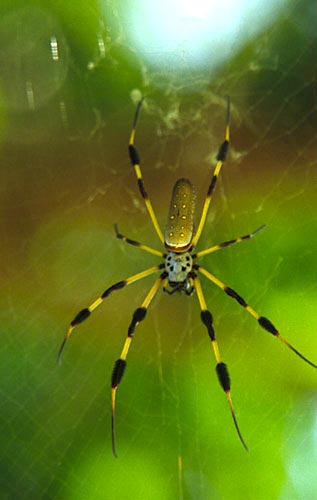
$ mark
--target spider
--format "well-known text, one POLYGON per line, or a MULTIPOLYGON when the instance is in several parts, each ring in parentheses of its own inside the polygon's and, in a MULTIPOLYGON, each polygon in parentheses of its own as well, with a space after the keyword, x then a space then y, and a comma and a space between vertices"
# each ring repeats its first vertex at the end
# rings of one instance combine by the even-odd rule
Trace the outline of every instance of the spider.
POLYGON ((127 355, 133 338, 136 326, 145 319, 149 305, 162 285, 165 292, 172 294, 179 292, 190 296, 196 290, 201 311, 200 316, 210 338, 216 361, 216 372, 221 386, 225 393, 236 430, 243 447, 249 451, 239 428, 231 397, 231 384, 227 366, 222 360, 218 346, 213 325, 213 317, 206 304, 200 281, 199 274, 201 274, 233 299, 258 321, 259 325, 282 342, 303 360, 315 368, 317 366, 304 356, 287 341, 268 318, 262 316, 249 305, 238 293, 196 262, 196 259, 237 243, 251 239, 266 226, 261 226, 251 233, 221 243, 200 251, 194 251, 203 231, 209 207, 221 168, 226 159, 229 146, 230 101, 227 97, 227 109, 224 139, 219 149, 216 159, 217 160, 205 198, 199 223, 195 232, 194 218, 196 199, 194 188, 191 182, 184 178, 178 179, 174 186, 164 234, 161 230, 144 185, 138 152, 134 144, 137 123, 144 96, 137 105, 129 142, 129 156, 137 178, 138 187, 157 235, 164 246, 166 251, 160 251, 131 239, 120 233, 116 224, 115 229, 116 237, 128 244, 132 245, 163 259, 161 263, 121 280, 109 287, 88 307, 81 310, 71 322, 60 348, 58 355, 59 363, 66 343, 74 328, 88 318, 95 309, 113 292, 155 273, 160 272, 147 294, 142 304, 134 311, 125 342, 119 358, 115 361, 111 381, 111 426, 113 455, 117 457, 115 433, 115 413, 116 391, 125 371, 127 355))

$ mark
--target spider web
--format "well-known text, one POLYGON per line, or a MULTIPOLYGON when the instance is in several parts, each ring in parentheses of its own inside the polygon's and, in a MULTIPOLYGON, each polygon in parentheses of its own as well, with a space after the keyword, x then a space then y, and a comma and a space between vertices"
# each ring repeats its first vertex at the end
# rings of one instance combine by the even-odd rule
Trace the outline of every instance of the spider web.
POLYGON ((161 248, 140 197, 127 156, 127 143, 136 102, 143 93, 146 97, 135 138, 141 155, 145 184, 162 228, 173 183, 180 177, 189 177, 196 187, 199 214, 224 130, 227 94, 232 102, 231 124, 232 142, 229 158, 221 173, 199 249, 248 233, 265 223, 267 229, 248 241, 203 258, 201 264, 240 293, 260 313, 270 318, 289 341, 316 363, 316 351, 316 175, 317 106, 316 95, 316 17, 311 2, 289 2, 263 30, 244 42, 229 60, 192 69, 182 46, 168 55, 161 67, 154 66, 155 47, 150 47, 145 55, 132 44, 128 29, 131 4, 109 2, 102 4, 48 7, 40 2, 1 7, 0 54, 1 133, 2 337, 1 362, 1 498, 82 498, 221 499, 314 498, 316 494, 316 373, 259 327, 247 312, 202 277, 203 290, 213 317, 220 350, 231 374, 233 400, 241 430, 251 452, 246 456, 237 438, 226 401, 216 379, 212 349, 201 320, 197 297, 167 296, 160 291, 150 306, 146 320, 138 326, 117 400, 117 461, 111 455, 109 382, 113 363, 120 353, 132 313, 141 304, 152 281, 150 277, 113 294, 89 320, 75 330, 65 350, 61 368, 54 363, 60 343, 73 315, 91 302, 111 284, 157 263, 157 258, 116 240, 113 229, 114 221, 125 235, 157 248, 161 248))

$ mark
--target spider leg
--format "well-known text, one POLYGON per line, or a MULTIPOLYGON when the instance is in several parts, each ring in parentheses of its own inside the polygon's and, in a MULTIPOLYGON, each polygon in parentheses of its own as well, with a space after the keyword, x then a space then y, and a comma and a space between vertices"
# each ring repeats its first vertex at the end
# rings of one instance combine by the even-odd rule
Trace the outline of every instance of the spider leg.
POLYGON ((130 136, 129 147, 129 154, 131 162, 135 170, 136 175, 140 192, 143 198, 151 220, 157 234, 162 243, 164 244, 164 238, 152 206, 151 202, 145 189, 142 173, 140 165, 140 158, 137 150, 134 144, 137 123, 139 114, 144 98, 143 96, 138 104, 135 114, 133 124, 132 131, 130 136))
POLYGON ((220 384, 224 391, 226 395, 236 430, 242 444, 247 451, 249 451, 240 431, 235 413, 233 406, 230 389, 230 378, 226 363, 222 362, 213 326, 213 319, 211 314, 207 307, 198 276, 194 274, 194 283, 196 290, 199 302, 201 309, 201 319, 203 323, 206 327, 211 341, 217 363, 216 370, 220 384))
POLYGON ((197 231, 192 241, 192 247, 195 247, 201 235, 206 219, 207 215, 213 192, 215 188, 217 180, 223 164, 225 162, 227 154, 229 148, 230 132, 230 99, 228 96, 227 101, 227 112, 225 132, 225 138, 219 149, 217 156, 217 161, 212 177, 206 196, 203 207, 202 212, 197 231))
POLYGON ((194 269, 198 271, 220 288, 228 295, 236 300, 241 306, 245 308, 247 312, 253 316, 258 322, 261 327, 276 337, 280 340, 298 356, 304 361, 309 364, 315 368, 317 368, 317 365, 311 361, 302 354, 285 339, 279 332, 269 319, 259 314, 250 306, 247 303, 238 293, 221 281, 216 277, 208 271, 199 265, 195 264, 194 269))
POLYGON ((132 340, 136 326, 145 318, 149 304, 153 299, 157 292, 162 282, 168 274, 164 271, 156 280, 146 296, 141 306, 134 311, 132 319, 128 329, 128 334, 119 358, 115 362, 112 374, 111 385, 111 410, 112 448, 114 456, 117 456, 116 450, 115 427, 115 409, 116 391, 118 386, 122 379, 126 366, 126 359, 132 340))
POLYGON ((166 254, 160 251, 146 245, 138 242, 127 237, 119 232, 117 224, 114 224, 115 233, 117 238, 122 240, 127 243, 130 244, 150 253, 164 258, 166 254))
POLYGON ((265 225, 261 225, 261 226, 251 233, 234 239, 223 242, 217 245, 215 245, 211 247, 198 252, 192 255, 192 258, 195 259, 206 255, 212 253, 221 249, 246 240, 253 238, 254 236, 265 228, 265 225))
POLYGON ((121 289, 128 285, 152 274, 158 270, 163 269, 165 265, 163 264, 159 264, 129 277, 114 284, 105 290, 101 296, 97 299, 89 306, 81 310, 75 317, 71 322, 68 331, 67 331, 59 350, 57 360, 58 364, 60 364, 62 354, 65 346, 72 332, 77 325, 82 322, 89 317, 92 312, 102 303, 104 299, 110 295, 113 291, 121 289))

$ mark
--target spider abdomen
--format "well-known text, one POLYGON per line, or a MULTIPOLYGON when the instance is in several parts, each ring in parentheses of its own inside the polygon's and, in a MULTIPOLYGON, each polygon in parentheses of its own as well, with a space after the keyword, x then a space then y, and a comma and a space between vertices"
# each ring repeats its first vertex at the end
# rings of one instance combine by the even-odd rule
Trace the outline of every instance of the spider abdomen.
POLYGON ((193 185, 188 179, 180 178, 175 184, 173 189, 169 212, 165 228, 164 237, 166 248, 174 252, 184 252, 190 248, 194 233, 194 220, 195 204, 196 197, 193 185))

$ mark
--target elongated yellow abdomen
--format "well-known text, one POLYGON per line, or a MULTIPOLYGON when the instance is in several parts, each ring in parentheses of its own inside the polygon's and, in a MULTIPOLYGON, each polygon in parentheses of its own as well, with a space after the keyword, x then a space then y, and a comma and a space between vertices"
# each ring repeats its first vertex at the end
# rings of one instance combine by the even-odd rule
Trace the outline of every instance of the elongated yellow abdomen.
POLYGON ((190 248, 192 239, 194 234, 194 223, 195 201, 196 197, 193 185, 188 179, 181 178, 174 185, 169 211, 164 234, 165 245, 168 250, 175 252, 184 252, 190 248))

